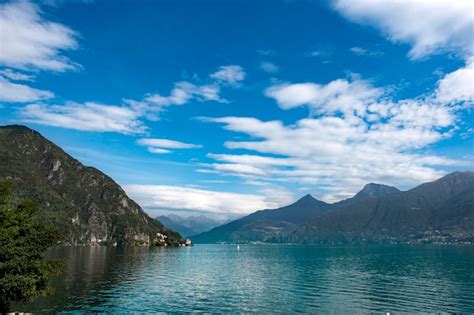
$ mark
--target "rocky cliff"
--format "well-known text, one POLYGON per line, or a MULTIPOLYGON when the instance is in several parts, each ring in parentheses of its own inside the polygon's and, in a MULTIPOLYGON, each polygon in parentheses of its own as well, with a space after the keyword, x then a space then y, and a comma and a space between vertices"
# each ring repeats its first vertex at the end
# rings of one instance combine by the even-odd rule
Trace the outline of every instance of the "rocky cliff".
POLYGON ((31 199, 35 201, 41 209, 39 217, 60 229, 63 234, 65 242, 73 244, 113 242, 128 244, 149 244, 160 241, 155 236, 159 233, 166 235, 166 244, 175 246, 181 239, 179 234, 164 227, 159 221, 151 219, 141 208, 137 203, 130 199, 118 184, 114 182, 111 178, 95 168, 85 166, 34 130, 23 126, 14 125, 0 127, 0 179, 8 178, 12 180, 16 198, 31 199))

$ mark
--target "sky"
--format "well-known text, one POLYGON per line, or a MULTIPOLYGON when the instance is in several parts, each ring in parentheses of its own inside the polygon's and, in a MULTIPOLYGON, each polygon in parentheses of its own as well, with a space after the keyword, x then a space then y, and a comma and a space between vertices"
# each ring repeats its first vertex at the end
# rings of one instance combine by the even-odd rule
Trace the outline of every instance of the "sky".
POLYGON ((51 0, 34 2, 24 1, 0 1, 0 125, 23 124, 36 130, 87 165, 96 167, 115 179, 151 216, 169 213, 184 215, 202 214, 217 218, 233 218, 259 210, 286 205, 309 193, 320 200, 333 202, 350 197, 370 182, 392 185, 405 190, 457 170, 474 170, 474 2, 466 0, 371 1, 367 0, 301 1, 202 0, 186 1, 81 1, 51 0))

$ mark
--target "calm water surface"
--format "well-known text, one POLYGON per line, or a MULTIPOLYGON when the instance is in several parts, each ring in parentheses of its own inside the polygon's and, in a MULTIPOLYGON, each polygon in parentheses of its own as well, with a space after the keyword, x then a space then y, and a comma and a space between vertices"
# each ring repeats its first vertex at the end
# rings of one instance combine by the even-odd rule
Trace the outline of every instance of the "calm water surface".
POLYGON ((158 248, 71 247, 54 249, 50 254, 55 257, 67 257, 67 262, 63 274, 52 281, 56 291, 52 297, 36 299, 33 303, 13 306, 15 310, 42 313, 71 312, 111 312, 115 313, 138 312, 230 312, 291 313, 296 312, 315 313, 398 313, 431 312, 474 313, 474 247, 408 246, 360 246, 348 247, 269 245, 240 245, 240 250, 234 245, 197 245, 191 248, 162 249, 158 248))

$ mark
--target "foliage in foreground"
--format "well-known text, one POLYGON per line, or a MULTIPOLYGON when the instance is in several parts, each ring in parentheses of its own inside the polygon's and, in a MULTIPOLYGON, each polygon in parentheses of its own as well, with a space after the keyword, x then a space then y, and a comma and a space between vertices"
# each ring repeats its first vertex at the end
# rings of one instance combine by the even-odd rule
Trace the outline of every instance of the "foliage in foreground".
POLYGON ((60 239, 59 233, 51 227, 37 220, 34 215, 38 210, 34 203, 30 201, 13 202, 11 191, 11 181, 0 181, 0 313, 7 312, 11 301, 29 301, 35 297, 49 294, 52 290, 48 284, 50 276, 58 274, 63 262, 59 260, 46 259, 43 255, 47 248, 57 243, 60 239))

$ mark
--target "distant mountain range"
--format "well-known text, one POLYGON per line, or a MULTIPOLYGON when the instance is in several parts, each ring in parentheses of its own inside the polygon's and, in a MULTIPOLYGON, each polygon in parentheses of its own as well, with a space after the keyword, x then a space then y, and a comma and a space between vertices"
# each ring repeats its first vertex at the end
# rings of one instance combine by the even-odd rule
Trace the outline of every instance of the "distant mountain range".
POLYGON ((154 240, 158 232, 167 235, 166 244, 171 245, 177 245, 181 238, 179 234, 167 228, 160 222, 149 217, 138 204, 131 200, 117 183, 100 171, 92 167, 85 166, 34 130, 23 126, 0 126, 0 179, 12 179, 14 196, 19 199, 30 199, 36 202, 41 210, 38 217, 60 229, 64 237, 64 242, 72 244, 114 242, 130 244, 148 244, 154 240))
POLYGON ((172 214, 164 215, 156 217, 157 219, 168 227, 178 232, 185 237, 189 237, 200 233, 208 231, 215 227, 216 227, 221 225, 229 221, 218 220, 214 220, 210 218, 203 215, 197 216, 182 217, 178 215, 172 214))
POLYGON ((362 242, 415 243, 425 242, 430 243, 474 243, 474 172, 454 172, 433 182, 426 183, 407 191, 401 191, 394 187, 377 184, 368 184, 353 197, 333 204, 329 204, 307 195, 291 205, 273 210, 262 210, 193 237, 194 243, 246 242, 305 243, 358 243, 362 242))

